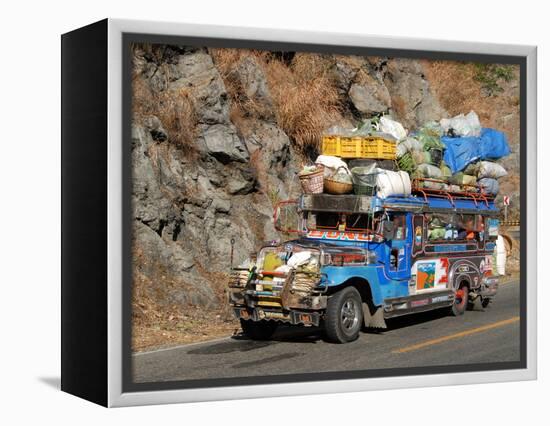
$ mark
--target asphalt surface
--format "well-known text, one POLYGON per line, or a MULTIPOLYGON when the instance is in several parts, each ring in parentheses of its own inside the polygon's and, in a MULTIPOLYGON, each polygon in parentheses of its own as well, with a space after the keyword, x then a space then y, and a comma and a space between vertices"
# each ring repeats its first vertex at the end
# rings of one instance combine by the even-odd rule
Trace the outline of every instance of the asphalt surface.
POLYGON ((197 379, 256 376, 320 372, 432 366, 509 361, 518 361, 520 357, 519 318, 519 286, 517 280, 502 285, 493 303, 484 309, 477 302, 473 311, 467 311, 462 317, 453 317, 440 310, 388 320, 388 329, 380 332, 364 330, 357 341, 346 344, 333 344, 324 341, 319 329, 298 327, 281 327, 271 341, 263 342, 249 340, 241 336, 230 337, 207 342, 133 354, 134 382, 152 382, 197 379))

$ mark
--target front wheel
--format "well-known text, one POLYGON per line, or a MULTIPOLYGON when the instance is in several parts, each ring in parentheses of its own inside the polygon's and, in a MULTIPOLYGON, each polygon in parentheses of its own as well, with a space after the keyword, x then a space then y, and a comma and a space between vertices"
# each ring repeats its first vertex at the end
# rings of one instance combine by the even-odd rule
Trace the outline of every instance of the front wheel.
POLYGON ((329 341, 337 343, 346 343, 357 339, 362 326, 363 318, 361 298, 359 292, 353 287, 347 287, 331 296, 328 301, 324 324, 326 335, 329 341))
POLYGON ((272 337, 277 327, 277 323, 273 321, 256 321, 240 319, 241 327, 244 334, 248 337, 253 340, 267 340, 272 337))

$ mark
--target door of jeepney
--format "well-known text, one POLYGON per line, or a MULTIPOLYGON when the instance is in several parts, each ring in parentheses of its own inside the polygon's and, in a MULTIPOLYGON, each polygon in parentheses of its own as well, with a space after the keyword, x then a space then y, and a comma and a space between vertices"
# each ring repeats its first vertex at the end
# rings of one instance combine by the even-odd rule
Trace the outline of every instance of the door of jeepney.
POLYGON ((385 271, 388 278, 395 280, 408 280, 411 275, 411 249, 412 245, 411 216, 406 213, 397 212, 389 214, 389 219, 393 224, 393 228, 391 232, 391 238, 386 238, 385 245, 385 271))

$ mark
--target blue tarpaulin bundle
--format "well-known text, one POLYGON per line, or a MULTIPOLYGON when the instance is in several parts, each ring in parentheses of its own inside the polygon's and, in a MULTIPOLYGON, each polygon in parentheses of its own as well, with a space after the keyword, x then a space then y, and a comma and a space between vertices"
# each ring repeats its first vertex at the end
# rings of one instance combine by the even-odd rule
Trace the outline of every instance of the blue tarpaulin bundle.
POLYGON ((480 160, 494 160, 508 155, 510 150, 504 133, 490 128, 483 128, 479 137, 454 137, 442 136, 441 140, 445 146, 444 160, 451 170, 453 174, 464 169, 470 163, 480 160))

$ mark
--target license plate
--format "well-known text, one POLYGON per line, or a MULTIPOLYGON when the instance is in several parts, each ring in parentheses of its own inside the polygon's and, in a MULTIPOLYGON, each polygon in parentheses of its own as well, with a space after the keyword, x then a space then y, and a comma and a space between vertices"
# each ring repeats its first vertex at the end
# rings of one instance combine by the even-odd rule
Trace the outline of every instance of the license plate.
POLYGON ((281 319, 285 319, 287 318, 284 313, 280 312, 264 312, 266 318, 281 319))

